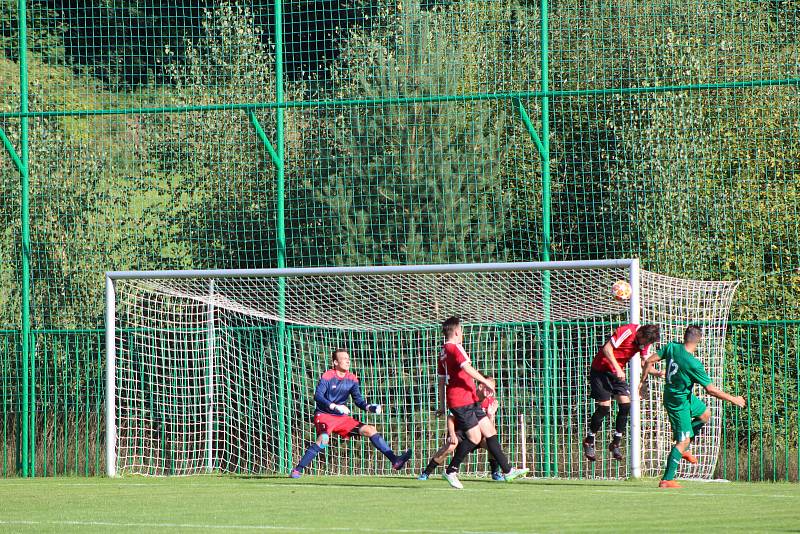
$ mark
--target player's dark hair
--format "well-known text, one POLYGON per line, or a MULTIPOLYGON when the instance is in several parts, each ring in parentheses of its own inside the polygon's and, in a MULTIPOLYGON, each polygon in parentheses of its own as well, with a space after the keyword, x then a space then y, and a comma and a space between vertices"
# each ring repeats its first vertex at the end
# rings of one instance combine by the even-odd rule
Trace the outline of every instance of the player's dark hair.
POLYGON ((648 324, 640 327, 637 331, 636 336, 640 343, 644 345, 648 345, 660 341, 660 326, 652 324, 648 324))
POLYGON ((703 333, 702 328, 696 325, 691 325, 686 328, 684 335, 684 343, 698 343, 702 337, 703 333))
POLYGON ((442 325, 442 332, 446 339, 451 337, 455 331, 461 324, 461 318, 453 316, 445 320, 442 325))
POLYGON ((340 353, 347 353, 347 350, 343 348, 339 347, 333 350, 331 355, 332 359, 332 361, 335 361, 339 358, 337 358, 340 353))

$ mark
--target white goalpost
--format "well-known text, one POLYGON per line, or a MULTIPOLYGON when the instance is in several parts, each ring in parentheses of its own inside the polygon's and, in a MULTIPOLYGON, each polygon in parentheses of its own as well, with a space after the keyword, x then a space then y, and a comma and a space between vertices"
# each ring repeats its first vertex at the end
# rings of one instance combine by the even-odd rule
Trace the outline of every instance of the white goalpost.
MULTIPOLYGON (((331 349, 342 346, 350 352, 366 398, 388 407, 384 415, 354 414, 377 427, 396 449, 413 447, 412 469, 420 468, 440 443, 445 421, 432 415, 436 402, 436 362, 441 344, 440 323, 452 314, 463 318, 466 348, 476 368, 498 380, 498 433, 513 463, 530 465, 534 476, 571 478, 656 476, 661 471, 671 438, 660 401, 660 385, 653 384, 641 404, 638 398, 639 361, 631 361, 628 374, 633 396, 626 462, 614 463, 604 450, 594 465, 582 459, 581 442, 594 403, 588 396, 588 365, 598 349, 616 327, 627 322, 660 324, 663 342, 674 340, 690 322, 702 325, 707 332, 698 354, 715 383, 722 382, 726 317, 737 282, 705 282, 675 279, 640 270, 636 259, 417 266, 106 272, 106 463, 108 474, 187 475, 211 472, 287 473, 314 435, 311 423, 315 382, 329 365, 331 349), (626 279, 633 289, 629 302, 618 302, 611 297, 611 285, 626 279)), ((361 440, 336 440, 314 466, 311 473, 380 475, 391 472, 361 440)), ((685 477, 711 478, 717 458, 721 425, 718 406, 710 402, 715 415, 693 450, 702 462, 678 474, 685 477)), ((485 456, 474 453, 464 467, 473 473, 485 472, 485 456)), ((610 433, 608 420, 602 435, 610 433)))

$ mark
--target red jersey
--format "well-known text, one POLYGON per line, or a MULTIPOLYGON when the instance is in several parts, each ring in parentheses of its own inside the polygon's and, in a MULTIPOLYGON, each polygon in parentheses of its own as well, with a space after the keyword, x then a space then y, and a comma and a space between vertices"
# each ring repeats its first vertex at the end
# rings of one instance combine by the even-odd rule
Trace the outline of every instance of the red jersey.
MULTIPOLYGON (((636 334, 640 325, 634 324, 629 324, 618 327, 609 340, 613 348, 614 356, 622 369, 637 353, 642 352, 642 357, 646 357, 649 353, 650 345, 641 350, 635 342, 636 334)), ((614 372, 614 368, 606 358, 602 348, 602 346, 592 361, 591 368, 597 371, 614 372)))
POLYGON ((469 405, 478 402, 478 398, 474 381, 463 369, 464 365, 469 363, 469 358, 461 345, 456 343, 448 342, 443 345, 437 367, 439 376, 446 379, 446 402, 448 408, 456 408, 469 405))

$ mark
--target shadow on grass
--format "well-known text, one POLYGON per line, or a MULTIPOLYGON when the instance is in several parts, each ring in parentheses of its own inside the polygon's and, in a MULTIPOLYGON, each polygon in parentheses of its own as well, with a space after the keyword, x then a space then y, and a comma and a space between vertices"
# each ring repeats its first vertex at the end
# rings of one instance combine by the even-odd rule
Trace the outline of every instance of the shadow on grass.
MULTIPOLYGON (((284 475, 238 475, 233 477, 240 480, 263 481, 268 481, 272 482, 281 481, 289 485, 294 484, 308 486, 387 488, 416 490, 431 486, 428 482, 417 481, 415 477, 391 476, 362 477, 356 476, 346 476, 341 478, 331 477, 320 478, 313 475, 307 475, 299 479, 292 479, 284 475), (397 484, 402 481, 407 484, 397 484)), ((462 482, 471 485, 478 484, 497 487, 511 487, 522 483, 527 486, 552 486, 563 487, 567 486, 584 487, 617 487, 621 481, 585 480, 581 481, 534 479, 527 478, 518 480, 513 483, 505 483, 487 479, 462 478, 462 482)), ((434 482, 445 482, 439 477, 435 477, 434 482)))

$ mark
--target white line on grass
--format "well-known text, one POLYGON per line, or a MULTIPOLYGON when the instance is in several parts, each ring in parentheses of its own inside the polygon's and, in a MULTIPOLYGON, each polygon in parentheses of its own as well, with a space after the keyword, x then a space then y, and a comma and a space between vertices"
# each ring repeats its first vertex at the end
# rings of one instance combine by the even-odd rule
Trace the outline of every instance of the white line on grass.
POLYGON ((216 530, 256 530, 306 532, 361 532, 368 533, 385 532, 403 534, 516 534, 523 534, 518 531, 474 531, 449 529, 445 530, 429 529, 408 529, 353 527, 325 527, 321 526, 309 527, 265 525, 233 525, 227 524, 221 525, 186 523, 150 523, 128 522, 92 521, 74 521, 66 520, 56 521, 0 520, 0 525, 35 526, 51 525, 56 526, 67 526, 141 528, 216 530))

